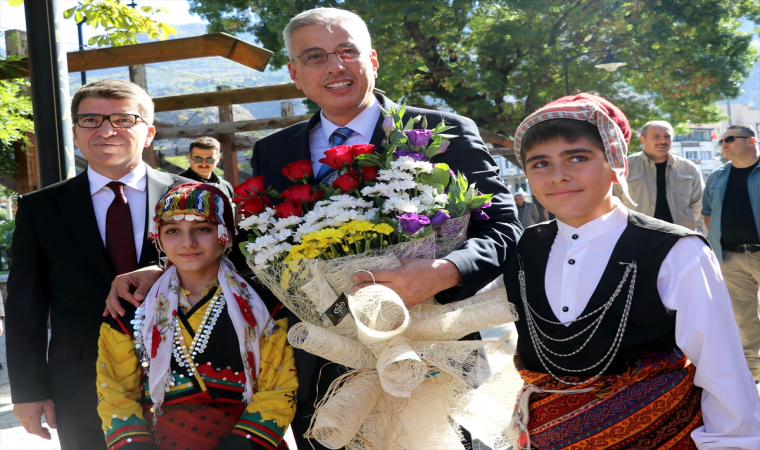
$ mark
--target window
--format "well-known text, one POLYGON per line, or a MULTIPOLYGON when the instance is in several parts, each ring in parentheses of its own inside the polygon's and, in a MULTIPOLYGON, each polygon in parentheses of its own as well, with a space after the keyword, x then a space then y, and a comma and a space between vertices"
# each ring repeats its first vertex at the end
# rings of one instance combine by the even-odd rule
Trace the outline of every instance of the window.
POLYGON ((708 151, 701 151, 700 154, 700 159, 707 160, 712 159, 712 152, 708 151))
POLYGON ((705 129, 691 129, 689 134, 685 135, 679 135, 675 136, 674 141, 678 142, 689 141, 711 141, 711 130, 705 129))
POLYGON ((687 151, 686 153, 685 151, 686 157, 686 158, 691 160, 695 160, 699 159, 698 152, 696 151, 687 151))

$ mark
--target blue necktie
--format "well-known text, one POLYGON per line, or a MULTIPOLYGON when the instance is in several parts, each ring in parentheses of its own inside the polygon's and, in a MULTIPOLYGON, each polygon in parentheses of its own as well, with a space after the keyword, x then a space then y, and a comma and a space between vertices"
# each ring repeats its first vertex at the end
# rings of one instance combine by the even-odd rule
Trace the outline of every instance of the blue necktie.
MULTIPOLYGON (((330 148, 344 144, 349 137, 355 131, 347 127, 342 127, 335 130, 329 137, 329 144, 330 148)), ((325 182, 331 182, 335 179, 327 181, 330 178, 334 178, 334 175, 337 175, 337 170, 332 168, 325 164, 323 164, 316 178, 317 184, 325 182)))

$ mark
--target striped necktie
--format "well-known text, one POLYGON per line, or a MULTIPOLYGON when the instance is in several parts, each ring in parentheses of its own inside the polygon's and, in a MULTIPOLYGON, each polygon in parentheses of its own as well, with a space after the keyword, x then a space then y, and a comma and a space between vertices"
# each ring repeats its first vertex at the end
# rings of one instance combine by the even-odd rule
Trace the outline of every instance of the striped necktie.
MULTIPOLYGON (((342 127, 335 130, 329 137, 329 144, 330 148, 343 145, 346 141, 355 131, 347 127, 342 127)), ((316 179, 317 184, 325 182, 330 182, 334 180, 326 181, 330 178, 337 174, 337 170, 332 168, 325 164, 324 163, 321 167, 316 179)))

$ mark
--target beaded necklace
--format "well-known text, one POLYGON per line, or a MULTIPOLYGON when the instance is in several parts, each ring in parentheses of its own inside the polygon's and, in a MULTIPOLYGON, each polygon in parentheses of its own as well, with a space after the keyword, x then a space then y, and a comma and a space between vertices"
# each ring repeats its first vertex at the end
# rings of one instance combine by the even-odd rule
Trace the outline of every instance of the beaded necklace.
POLYGON ((207 346, 210 335, 226 303, 220 289, 210 300, 200 324, 189 347, 186 346, 180 323, 178 316, 174 318, 173 325, 175 329, 173 350, 173 355, 179 367, 186 367, 189 376, 193 376, 198 374, 194 357, 204 352, 207 346))
POLYGON ((627 323, 632 301, 637 272, 636 262, 626 263, 622 262, 618 263, 626 266, 625 273, 610 299, 598 308, 573 320, 563 322, 551 321, 539 315, 527 301, 527 293, 524 270, 521 258, 518 256, 520 267, 518 274, 520 286, 520 294, 524 309, 530 337, 537 356, 546 371, 556 380, 564 384, 573 385, 580 385, 587 384, 599 378, 608 369, 615 357, 620 347, 627 323), (615 337, 608 352, 596 363, 583 369, 569 369, 558 365, 549 358, 544 351, 560 357, 568 357, 581 352, 594 336, 606 314, 621 291, 632 271, 631 281, 622 317, 615 337), (598 313, 600 314, 587 327, 572 336, 561 339, 550 337, 538 327, 535 317, 546 323, 557 325, 564 325, 571 324, 590 317, 598 313), (570 353, 562 354, 553 351, 539 338, 539 334, 548 340, 556 342, 564 342, 580 336, 590 330, 591 330, 587 339, 579 348, 570 353), (562 380, 553 373, 547 364, 566 372, 577 373, 584 372, 595 368, 604 362, 609 356, 608 361, 598 374, 586 380, 579 382, 570 382, 562 380))

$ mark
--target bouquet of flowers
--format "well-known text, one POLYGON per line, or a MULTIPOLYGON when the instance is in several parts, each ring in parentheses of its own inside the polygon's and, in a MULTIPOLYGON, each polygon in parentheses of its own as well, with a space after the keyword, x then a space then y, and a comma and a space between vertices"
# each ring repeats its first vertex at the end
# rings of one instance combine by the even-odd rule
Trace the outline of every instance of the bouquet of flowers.
MULTIPOLYGON (((336 448, 457 448, 457 437, 438 428, 451 430, 448 418, 479 409, 472 407, 472 389, 477 383, 468 369, 479 365, 478 351, 485 344, 450 342, 475 331, 516 319, 503 290, 444 307, 431 299, 408 309, 394 292, 377 284, 354 293, 351 278, 356 272, 398 268, 403 258, 432 258, 444 256, 464 244, 470 218, 486 219, 492 195, 480 192, 460 173, 454 173, 447 164, 429 162, 433 157, 447 151, 452 135, 444 134, 452 128, 442 123, 428 130, 425 117, 415 117, 403 123, 404 107, 386 113, 382 126, 385 136, 381 149, 369 144, 337 146, 328 150, 320 161, 335 171, 329 183, 313 184, 312 161, 295 161, 282 170, 295 185, 279 193, 267 186, 263 177, 255 177, 236 187, 234 200, 245 217, 238 225, 251 232, 248 242, 239 244, 255 274, 281 301, 303 321, 288 333, 292 345, 357 370, 335 384, 315 416, 311 434, 327 447, 336 448), (414 408, 427 407, 434 397, 449 404, 441 409, 438 418, 421 421, 414 408), (409 412, 400 419, 396 415, 402 408, 409 412), (444 394, 441 379, 449 386, 444 394), (456 324, 451 323, 453 313, 458 317, 456 324), (433 340, 440 344, 432 351, 433 340), (430 439, 443 439, 438 445, 430 439)), ((478 437, 491 436, 492 447, 503 440, 501 423, 496 432, 483 430, 478 437)), ((464 418, 471 432, 479 425, 464 418)))

